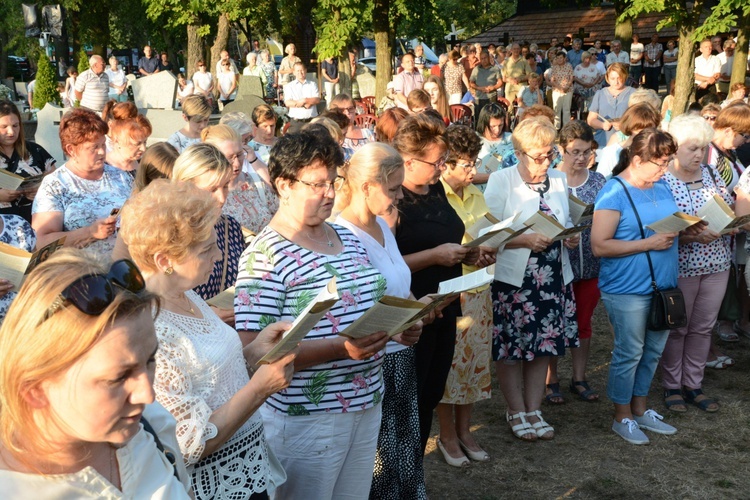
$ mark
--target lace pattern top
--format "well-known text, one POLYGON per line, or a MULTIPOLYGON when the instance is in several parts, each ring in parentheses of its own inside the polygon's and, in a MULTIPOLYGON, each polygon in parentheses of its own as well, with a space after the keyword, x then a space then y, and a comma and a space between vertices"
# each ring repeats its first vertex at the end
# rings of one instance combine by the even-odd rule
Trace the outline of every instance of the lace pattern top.
POLYGON ((199 319, 178 314, 162 309, 155 322, 159 346, 154 386, 156 398, 177 420, 176 436, 185 462, 192 467, 193 488, 197 498, 247 498, 254 492, 262 492, 284 481, 284 475, 274 458, 269 459, 269 452, 264 435, 262 419, 257 411, 218 451, 201 460, 206 441, 217 435, 217 428, 209 420, 213 412, 224 404, 249 381, 240 339, 236 332, 222 321, 194 291, 187 291, 186 295, 204 318, 199 319))

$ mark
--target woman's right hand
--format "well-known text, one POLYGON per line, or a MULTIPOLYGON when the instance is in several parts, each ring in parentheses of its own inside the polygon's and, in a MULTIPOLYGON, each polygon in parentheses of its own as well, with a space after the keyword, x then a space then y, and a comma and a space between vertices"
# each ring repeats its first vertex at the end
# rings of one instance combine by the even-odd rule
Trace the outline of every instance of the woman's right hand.
POLYGON ((18 191, 6 189, 0 189, 0 202, 9 203, 15 201, 23 195, 23 191, 18 191))
POLYGON ((527 235, 529 236, 527 246, 529 248, 534 252, 539 252, 543 251, 552 243, 552 239, 549 238, 541 234, 535 233, 527 235))
POLYGON ((5 279, 0 279, 0 298, 1 298, 5 296, 10 292, 13 287, 13 284, 9 281, 5 279))
POLYGON ((101 219, 96 220, 92 225, 91 223, 92 236, 94 239, 101 240, 105 239, 114 234, 116 227, 117 215, 111 216, 101 219))
POLYGON ((671 248, 675 238, 677 237, 679 233, 658 233, 653 235, 646 239, 646 241, 648 244, 648 250, 653 250, 658 251, 665 250, 671 248))
POLYGON ((299 351, 299 347, 295 349, 283 357, 272 363, 261 365, 255 372, 252 377, 255 382, 260 384, 267 397, 289 386, 294 374, 294 361, 299 351))
POLYGON ((471 248, 462 246, 462 245, 454 243, 446 243, 435 247, 434 251, 436 252, 436 263, 441 266, 450 267, 462 262, 467 256, 471 248))
POLYGON ((384 331, 379 331, 358 339, 348 339, 344 341, 344 346, 347 352, 348 357, 354 360, 363 360, 368 359, 384 348, 389 339, 388 334, 384 331))

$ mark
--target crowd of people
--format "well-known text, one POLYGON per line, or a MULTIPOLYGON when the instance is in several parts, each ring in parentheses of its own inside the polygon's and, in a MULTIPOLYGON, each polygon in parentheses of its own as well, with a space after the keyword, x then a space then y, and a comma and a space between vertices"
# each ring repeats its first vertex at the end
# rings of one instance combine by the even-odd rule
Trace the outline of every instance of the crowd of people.
MULTIPOLYGON (((327 60, 323 96, 290 45, 278 72, 264 80, 267 90, 282 88, 292 123, 283 134, 274 107, 260 104, 249 115, 232 111, 211 125, 215 97, 228 102, 237 85, 234 75, 214 90, 203 63, 181 105, 185 125, 166 141, 147 145, 152 126, 116 85, 103 87, 114 99, 68 110, 59 123, 64 158, 54 158, 24 137, 20 114, 11 102, 0 102, 0 168, 41 182, 19 191, 0 189, 0 241, 29 252, 64 238, 64 246, 32 270, 21 287, 0 278, 0 491, 6 496, 123 496, 139 498, 427 498, 423 458, 437 414, 437 447, 449 466, 464 467, 493 459, 472 434, 473 405, 492 397, 492 361, 510 433, 523 442, 555 439, 555 427, 543 414, 544 405, 564 403, 557 361, 571 351, 570 393, 585 403, 601 399, 587 376, 594 310, 601 299, 615 334, 606 393, 613 406, 612 432, 631 444, 648 444, 648 433, 671 435, 679 431, 647 403, 655 372, 661 365, 664 407, 668 412, 720 411, 720 403, 703 392, 704 370, 733 365, 716 344, 750 334, 744 229, 725 232, 702 221, 679 232, 654 232, 647 226, 680 210, 691 216, 719 198, 739 215, 750 214, 750 174, 740 157, 750 140, 750 107, 738 91, 722 106, 715 86, 700 109, 665 120, 658 91, 658 40, 623 57, 619 41, 607 55, 598 43, 586 52, 577 38, 566 49, 553 43, 541 61, 537 46, 467 47, 451 52, 437 71, 427 67, 420 50, 404 55, 393 85, 393 104, 382 111, 374 127, 357 125, 358 100, 337 92, 338 67, 327 60), (375 327, 354 339, 340 334, 386 296, 430 304, 441 283, 494 265, 492 282, 464 292, 393 337, 375 327), (593 222, 560 240, 531 228, 496 247, 471 244, 478 221, 541 218, 572 228, 571 197, 593 206, 593 222), (293 350, 261 362, 333 278, 339 297, 293 350), (679 288, 685 299, 687 322, 681 328, 652 330, 647 322, 654 289, 679 288), (468 103, 475 116, 454 115, 451 104, 468 103), (719 313, 727 301, 735 301, 736 315, 719 313), (657 89, 635 89, 642 77, 657 89), (584 103, 573 117, 574 94, 584 103)), ((253 56, 244 71, 261 77, 266 63, 253 56)), ((217 73, 239 74, 227 55, 217 63, 217 73)), ((102 58, 85 81, 101 86, 102 58)), ((149 50, 141 72, 160 70, 149 50)))

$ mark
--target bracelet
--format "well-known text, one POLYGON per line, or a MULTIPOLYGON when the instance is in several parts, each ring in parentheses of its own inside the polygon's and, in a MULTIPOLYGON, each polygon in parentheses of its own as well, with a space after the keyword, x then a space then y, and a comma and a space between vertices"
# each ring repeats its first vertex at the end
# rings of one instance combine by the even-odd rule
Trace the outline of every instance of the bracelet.
POLYGON ((252 164, 259 160, 258 159, 257 154, 256 157, 252 160, 247 163, 252 164))

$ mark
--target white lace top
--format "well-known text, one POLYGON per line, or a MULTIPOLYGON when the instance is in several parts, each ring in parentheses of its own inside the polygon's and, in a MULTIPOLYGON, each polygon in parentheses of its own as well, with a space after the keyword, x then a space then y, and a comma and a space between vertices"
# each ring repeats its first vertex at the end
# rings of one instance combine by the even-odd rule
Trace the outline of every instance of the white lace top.
POLYGON ((235 330, 225 324, 195 292, 187 290, 186 294, 204 319, 198 319, 162 310, 155 322, 159 345, 154 386, 157 400, 177 419, 176 436, 185 461, 191 467, 193 489, 197 498, 245 498, 256 492, 272 490, 286 479, 283 470, 267 447, 261 417, 257 412, 217 451, 201 460, 206 441, 217 435, 217 429, 209 420, 213 411, 222 406, 250 380, 242 352, 242 344, 235 330))

